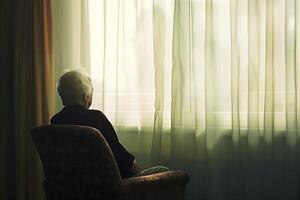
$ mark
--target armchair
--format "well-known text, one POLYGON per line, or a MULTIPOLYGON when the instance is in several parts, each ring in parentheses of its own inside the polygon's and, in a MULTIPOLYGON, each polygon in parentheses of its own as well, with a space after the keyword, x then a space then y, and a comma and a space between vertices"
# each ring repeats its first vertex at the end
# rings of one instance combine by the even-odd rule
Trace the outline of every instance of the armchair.
POLYGON ((101 200, 158 200, 162 199, 179 200, 183 200, 185 196, 185 187, 190 178, 184 171, 170 171, 144 176, 125 179, 121 179, 118 168, 109 147, 101 133, 97 130, 91 127, 72 125, 47 125, 34 128, 31 133, 34 142, 40 155, 44 170, 45 176, 45 180, 43 184, 45 191, 48 200, 73 200, 77 199, 88 200, 96 199, 101 200))

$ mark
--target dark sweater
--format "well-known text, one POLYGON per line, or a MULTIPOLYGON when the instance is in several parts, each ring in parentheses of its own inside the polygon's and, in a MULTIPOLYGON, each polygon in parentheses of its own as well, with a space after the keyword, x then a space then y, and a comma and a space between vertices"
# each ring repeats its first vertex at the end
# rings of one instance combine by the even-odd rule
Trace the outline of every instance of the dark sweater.
POLYGON ((70 107, 65 107, 51 118, 51 124, 68 124, 89 126, 93 127, 99 130, 102 134, 110 147, 117 164, 122 178, 127 178, 133 175, 131 173, 131 168, 135 157, 131 154, 122 146, 112 125, 106 117, 101 111, 97 110, 93 110, 87 109, 82 106, 68 106, 70 107))

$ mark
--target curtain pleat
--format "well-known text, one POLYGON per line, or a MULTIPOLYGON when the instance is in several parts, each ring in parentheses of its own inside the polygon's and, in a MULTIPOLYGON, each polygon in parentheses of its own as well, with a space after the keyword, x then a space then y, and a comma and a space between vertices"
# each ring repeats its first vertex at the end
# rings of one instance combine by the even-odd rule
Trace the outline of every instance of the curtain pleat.
POLYGON ((164 84, 165 52, 165 45, 166 29, 165 31, 166 23, 166 17, 164 12, 165 8, 165 2, 158 0, 154 0, 153 3, 153 46, 154 56, 155 78, 155 100, 154 105, 155 109, 154 118, 153 139, 151 151, 152 157, 151 155, 152 163, 159 163, 161 159, 161 154, 162 152, 161 148, 162 142, 161 136, 162 137, 163 126, 164 104, 164 87, 162 87, 164 84))
POLYGON ((49 123, 49 120, 54 111, 54 81, 53 76, 52 53, 51 4, 48 0, 37 1, 20 2, 16 3, 16 12, 17 14, 15 28, 16 33, 15 38, 15 91, 15 110, 17 111, 15 125, 16 129, 15 133, 16 143, 16 164, 17 190, 16 194, 18 199, 44 199, 44 191, 41 184, 43 177, 42 169, 39 157, 33 144, 30 133, 31 129, 36 126, 49 123))

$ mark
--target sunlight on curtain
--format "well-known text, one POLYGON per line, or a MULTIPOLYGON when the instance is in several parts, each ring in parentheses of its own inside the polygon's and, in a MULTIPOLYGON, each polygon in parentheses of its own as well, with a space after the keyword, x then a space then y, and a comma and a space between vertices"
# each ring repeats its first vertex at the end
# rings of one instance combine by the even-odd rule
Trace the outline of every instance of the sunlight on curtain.
POLYGON ((151 1, 142 2, 130 1, 108 1, 90 0, 89 5, 90 31, 91 45, 91 74, 94 86, 94 99, 92 107, 103 110, 110 118, 115 125, 136 126, 153 126, 154 82, 153 53, 152 46, 153 41, 152 26, 152 9, 151 1))
POLYGON ((58 77, 65 69, 81 66, 90 72, 94 87, 94 96, 92 108, 102 110, 113 123, 123 144, 146 166, 153 164, 164 164, 174 168, 183 168, 192 174, 192 181, 189 187, 187 199, 297 199, 299 164, 298 128, 300 124, 300 95, 299 44, 300 28, 297 24, 300 20, 300 4, 295 0, 151 0, 147 1, 131 0, 124 1, 116 0, 53 0, 54 36, 54 61, 58 77))
MULTIPOLYGON (((170 133, 171 119, 171 89, 172 49, 172 26, 162 27, 169 36, 162 39, 159 50, 168 56, 163 62, 160 70, 155 70, 154 62, 158 60, 154 56, 153 19, 153 1, 119 1, 117 0, 109 1, 89 0, 89 11, 91 54, 91 74, 94 86, 94 97, 92 108, 102 109, 116 127, 121 139, 131 151, 135 152, 144 165, 149 165, 151 160, 155 160, 149 157, 150 153, 157 155, 156 150, 161 148, 161 141, 153 143, 153 124, 157 125, 157 112, 161 112, 164 118, 163 125, 161 123, 158 128, 163 128, 170 133), (162 75, 166 76, 165 81, 158 83, 157 75, 162 75), (158 90, 163 93, 164 97, 160 102, 157 97, 158 90), (165 49, 161 49, 163 45, 165 49)), ((170 25, 173 23, 173 9, 172 11, 173 2, 169 0, 168 5, 170 8, 160 11, 170 25)), ((164 148, 170 152, 169 146, 164 145, 164 148)), ((160 132, 158 137, 161 138, 160 132)))

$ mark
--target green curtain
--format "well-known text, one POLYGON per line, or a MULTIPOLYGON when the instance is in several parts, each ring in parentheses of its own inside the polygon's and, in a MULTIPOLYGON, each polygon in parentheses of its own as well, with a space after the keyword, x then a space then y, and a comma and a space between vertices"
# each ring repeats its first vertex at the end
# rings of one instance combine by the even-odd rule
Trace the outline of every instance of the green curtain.
POLYGON ((6 82, 4 90, 7 97, 6 108, 2 110, 1 115, 5 127, 3 135, 4 141, 3 150, 3 158, 1 155, 1 167, 5 167, 3 171, 6 178, 1 179, 1 190, 8 191, 1 193, 4 199, 44 199, 44 192, 41 183, 43 179, 42 167, 38 155, 32 142, 30 132, 33 127, 40 125, 49 123, 49 119, 54 111, 54 85, 52 59, 52 54, 51 5, 50 0, 33 0, 31 1, 12 1, 10 9, 11 15, 7 19, 11 26, 9 39, 7 45, 10 54, 8 64, 3 66, 6 71, 6 82))

